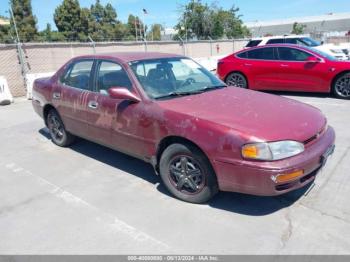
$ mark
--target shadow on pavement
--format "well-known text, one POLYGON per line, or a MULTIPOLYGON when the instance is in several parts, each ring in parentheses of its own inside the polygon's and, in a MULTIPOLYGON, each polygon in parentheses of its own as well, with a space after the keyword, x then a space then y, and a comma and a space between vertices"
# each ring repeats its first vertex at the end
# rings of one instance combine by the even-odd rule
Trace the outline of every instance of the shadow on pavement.
MULTIPOLYGON (((281 196, 273 197, 267 197, 255 196, 237 193, 225 192, 221 192, 206 204, 211 207, 245 215, 254 216, 264 216, 275 212, 291 205, 304 195, 310 186, 308 186, 281 196)), ((143 161, 138 159, 108 148, 83 139, 79 139, 69 148, 72 150, 85 156, 101 162, 143 179, 148 182, 156 186, 158 191, 170 197, 172 197, 161 181, 160 177, 156 175, 151 165, 143 161)), ((47 128, 39 129, 39 133, 51 141, 47 128)))

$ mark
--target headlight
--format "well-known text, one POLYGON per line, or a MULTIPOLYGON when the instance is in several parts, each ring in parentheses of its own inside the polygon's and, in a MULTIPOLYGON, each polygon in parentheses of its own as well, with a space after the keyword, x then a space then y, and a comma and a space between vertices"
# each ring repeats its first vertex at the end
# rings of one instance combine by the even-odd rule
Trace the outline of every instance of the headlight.
POLYGON ((247 144, 242 147, 242 155, 244 158, 251 159, 271 161, 284 159, 290 157, 294 156, 303 152, 304 150, 304 146, 302 143, 294 141, 278 141, 280 142, 261 143, 257 143, 247 144))

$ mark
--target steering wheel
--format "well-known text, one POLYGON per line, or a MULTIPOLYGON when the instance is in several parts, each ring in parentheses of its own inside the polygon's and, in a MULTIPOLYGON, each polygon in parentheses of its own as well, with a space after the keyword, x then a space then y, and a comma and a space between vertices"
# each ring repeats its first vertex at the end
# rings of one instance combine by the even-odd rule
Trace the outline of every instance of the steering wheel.
POLYGON ((196 81, 194 78, 190 77, 191 78, 187 78, 181 85, 183 87, 184 86, 191 85, 197 82, 196 81))

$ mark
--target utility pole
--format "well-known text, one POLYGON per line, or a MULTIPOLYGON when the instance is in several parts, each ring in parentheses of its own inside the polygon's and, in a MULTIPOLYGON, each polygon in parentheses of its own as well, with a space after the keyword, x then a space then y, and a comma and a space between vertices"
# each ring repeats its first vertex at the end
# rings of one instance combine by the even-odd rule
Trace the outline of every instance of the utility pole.
POLYGON ((18 32, 16 23, 13 12, 12 7, 10 2, 10 9, 9 9, 14 25, 16 36, 17 38, 17 42, 20 43, 20 40, 18 32))

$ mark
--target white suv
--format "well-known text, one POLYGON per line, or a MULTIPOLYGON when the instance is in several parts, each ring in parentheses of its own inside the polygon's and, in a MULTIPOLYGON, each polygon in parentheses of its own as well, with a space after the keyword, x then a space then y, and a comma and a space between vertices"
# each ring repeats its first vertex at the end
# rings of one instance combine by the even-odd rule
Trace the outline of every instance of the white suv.
POLYGON ((256 38, 250 40, 246 46, 246 48, 271 44, 284 44, 282 43, 291 44, 297 44, 305 46, 312 47, 333 56, 339 60, 349 60, 350 58, 343 50, 345 48, 342 48, 333 44, 322 44, 318 42, 307 36, 293 35, 289 35, 287 36, 276 36, 256 38))

